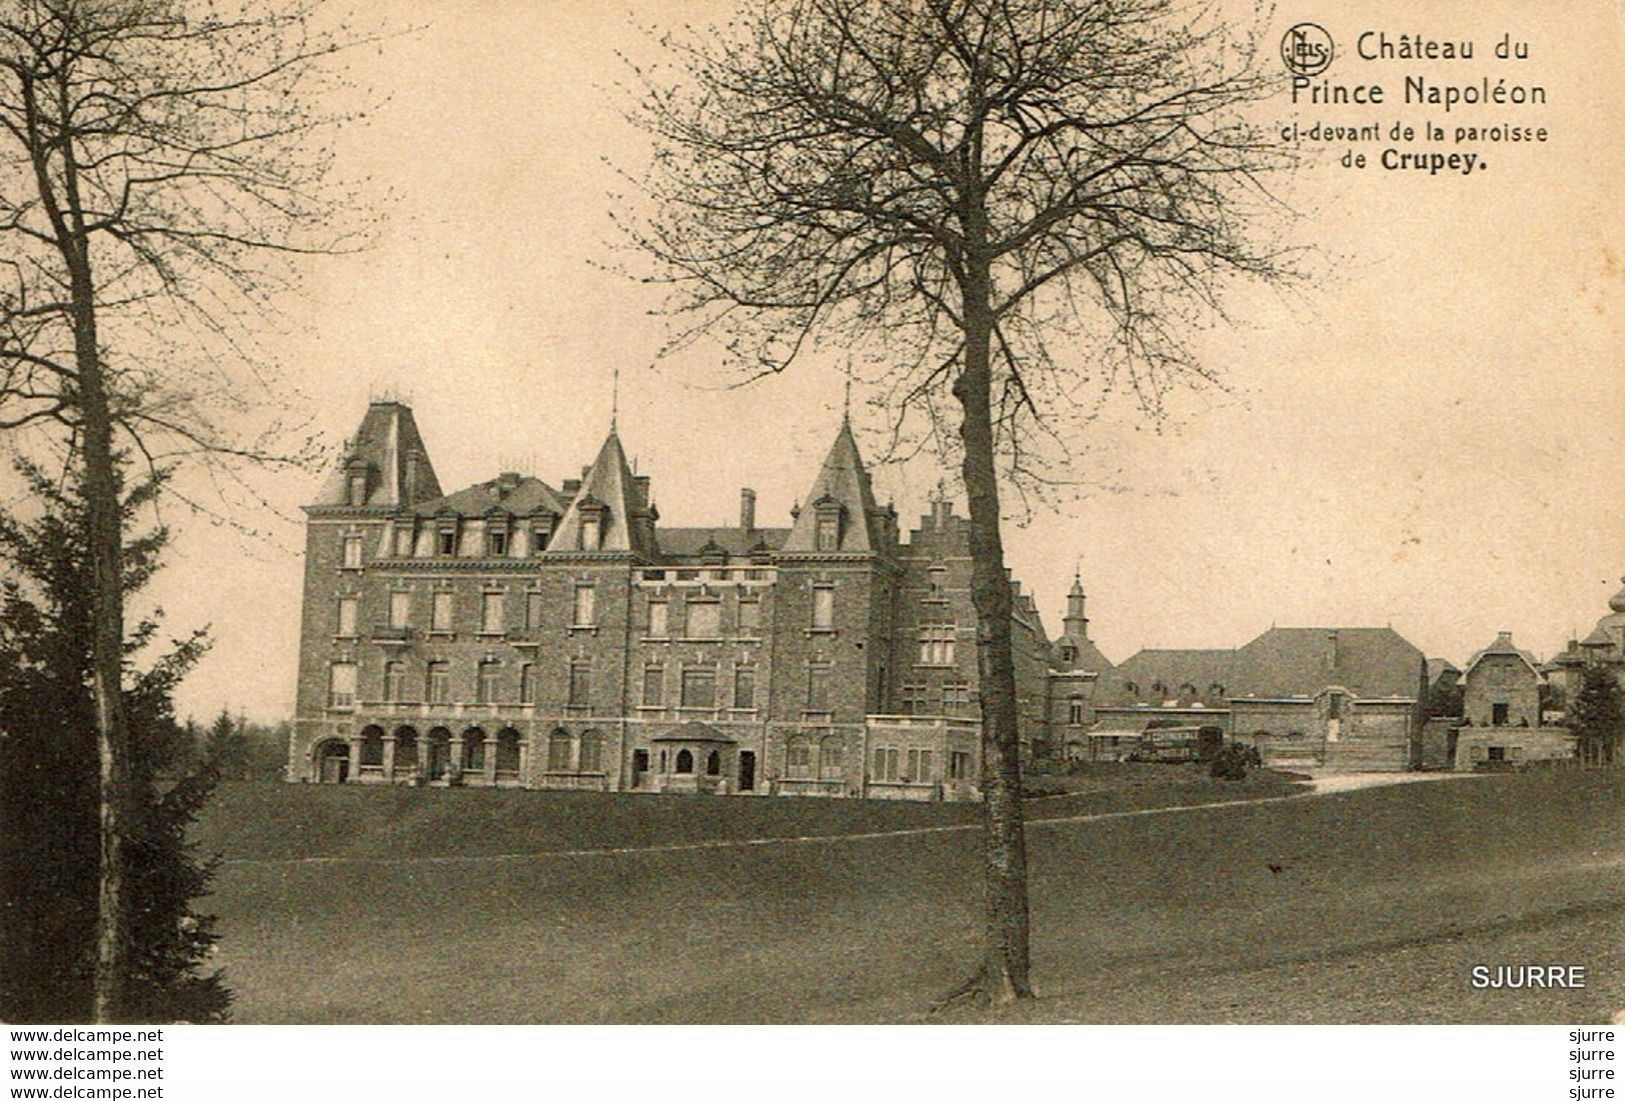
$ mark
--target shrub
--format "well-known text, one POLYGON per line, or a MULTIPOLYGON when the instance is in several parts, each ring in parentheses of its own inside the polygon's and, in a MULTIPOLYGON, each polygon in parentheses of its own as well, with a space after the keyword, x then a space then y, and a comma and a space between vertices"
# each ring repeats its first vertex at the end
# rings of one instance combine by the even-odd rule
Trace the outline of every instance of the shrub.
POLYGON ((1210 777, 1228 780, 1240 780, 1245 778, 1249 767, 1257 767, 1259 756, 1256 747, 1244 746, 1233 742, 1225 745, 1214 758, 1210 766, 1210 777))

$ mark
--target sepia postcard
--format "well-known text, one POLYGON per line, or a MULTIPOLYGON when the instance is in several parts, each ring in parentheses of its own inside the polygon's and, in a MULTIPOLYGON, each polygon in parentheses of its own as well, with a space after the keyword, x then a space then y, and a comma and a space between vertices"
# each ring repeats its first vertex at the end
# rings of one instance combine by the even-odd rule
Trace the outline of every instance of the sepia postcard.
MULTIPOLYGON (((1183 4, 1180 0, 400 0, 339 12, 264 0, 240 24, 166 1, 120 23, 45 0, 0 0, 11 34, 95 91, 53 116, 32 97, 50 66, 0 76, 6 188, 17 287, 0 292, 6 596, 0 678, 8 857, 8 1025, 1565 1025, 1534 1077, 1548 1092, 1468 1078, 1481 1096, 1608 1097, 1625 994, 1625 15, 1616 0, 1183 4), (126 493, 122 719, 101 705, 97 462, 126 493), (185 24, 185 95, 77 49, 171 65, 185 24), (40 548, 88 532, 65 590, 40 548), (109 830, 120 834, 124 875, 109 888, 109 830), (134 917, 107 941, 117 890, 134 917), (280 106, 233 100, 264 80, 280 106), (29 139, 36 113, 65 137, 29 139)), ((435 1031, 379 1041, 404 1068, 417 1044, 499 1054, 512 1033, 435 1031)), ((704 1065, 725 1092, 784 1073, 775 1054, 730 1077, 721 1049, 704 1065)), ((797 1029, 764 1040, 772 1054, 845 1042, 797 1029)), ((1295 1039, 1246 1031, 1237 1051, 1261 1060, 1295 1039)), ((659 1030, 591 1034, 608 1060, 659 1030)))

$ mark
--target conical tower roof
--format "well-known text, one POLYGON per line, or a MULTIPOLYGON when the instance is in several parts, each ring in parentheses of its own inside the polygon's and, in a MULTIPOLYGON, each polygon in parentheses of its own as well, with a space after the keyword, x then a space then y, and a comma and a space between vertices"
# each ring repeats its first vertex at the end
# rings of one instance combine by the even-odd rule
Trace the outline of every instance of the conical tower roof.
POLYGON ((863 463, 848 420, 843 418, 840 428, 782 549, 783 553, 876 553, 884 548, 882 517, 885 513, 876 504, 867 470, 863 463), (831 514, 838 518, 836 543, 833 547, 817 545, 819 516, 831 514))
POLYGON ((652 552, 652 540, 646 522, 649 503, 643 499, 642 487, 631 471, 616 431, 612 428, 548 545, 547 552, 588 550, 606 553, 630 553, 648 557, 652 552), (584 547, 582 541, 583 519, 590 512, 599 517, 599 536, 596 547, 584 547))

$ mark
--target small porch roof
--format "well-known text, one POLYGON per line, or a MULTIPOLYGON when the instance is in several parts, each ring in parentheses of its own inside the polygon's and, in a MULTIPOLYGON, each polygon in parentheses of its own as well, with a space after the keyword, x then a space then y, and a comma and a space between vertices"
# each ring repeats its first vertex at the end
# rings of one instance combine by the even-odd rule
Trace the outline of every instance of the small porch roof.
POLYGON ((653 736, 650 740, 654 742, 668 743, 675 742, 689 742, 723 744, 738 744, 736 739, 708 724, 698 721, 689 721, 671 730, 653 736))

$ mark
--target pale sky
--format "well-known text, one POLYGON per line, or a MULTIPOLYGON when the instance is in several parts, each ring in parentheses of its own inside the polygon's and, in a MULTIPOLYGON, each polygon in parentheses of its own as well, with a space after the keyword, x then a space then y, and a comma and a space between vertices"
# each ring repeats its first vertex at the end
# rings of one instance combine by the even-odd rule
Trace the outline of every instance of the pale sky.
MULTIPOLYGON (((1504 628, 1544 658, 1599 617, 1625 570, 1625 370, 1625 231, 1621 230, 1625 68, 1616 4, 1283 4, 1269 41, 1302 18, 1324 23, 1343 52, 1365 28, 1476 40, 1481 58, 1442 69, 1340 57, 1325 78, 1390 86, 1385 108, 1269 106, 1280 121, 1530 123, 1551 129, 1547 145, 1476 148, 1489 167, 1470 177, 1344 169, 1317 150, 1290 189, 1324 276, 1290 305, 1264 294, 1242 299, 1243 326, 1202 336, 1198 346, 1235 393, 1189 399, 1160 433, 1126 415, 1080 442, 1080 479, 1105 486, 1006 532, 1007 559, 1057 633, 1066 588, 1081 561, 1094 639, 1115 662, 1143 646, 1237 646, 1271 625, 1391 625, 1425 651, 1460 663, 1504 628), (1426 110, 1398 103, 1405 73, 1416 70, 1444 79, 1510 75, 1548 89, 1545 109, 1426 110), (1513 70, 1485 58, 1504 32, 1532 43, 1532 58, 1513 70)), ((612 371, 620 369, 620 436, 652 482, 664 524, 734 523, 742 484, 758 490, 760 523, 780 525, 810 483, 841 416, 841 350, 831 348, 790 376, 723 391, 703 355, 649 369, 663 332, 651 290, 601 267, 615 238, 605 196, 619 185, 602 158, 636 158, 637 142, 608 95, 632 19, 619 4, 555 2, 380 4, 381 18, 422 28, 356 60, 355 78, 389 98, 370 125, 340 138, 341 167, 389 211, 371 251, 313 265, 308 300, 287 307, 307 334, 281 344, 293 415, 310 417, 334 444, 353 431, 373 393, 407 394, 447 492, 517 465, 556 485, 591 460, 608 426, 612 371)), ((179 691, 180 711, 205 717, 223 704, 267 720, 292 714, 303 538, 299 525, 256 512, 259 540, 169 511, 177 538, 153 591, 172 633, 210 622, 216 648, 179 691)), ((926 462, 875 471, 877 492, 912 526, 940 472, 926 462)), ((272 481, 266 494, 287 514, 315 495, 319 473, 272 481)), ((703 18, 723 4, 645 4, 641 21, 703 18)), ((876 452, 879 416, 859 403, 854 414, 867 455, 876 452)))

